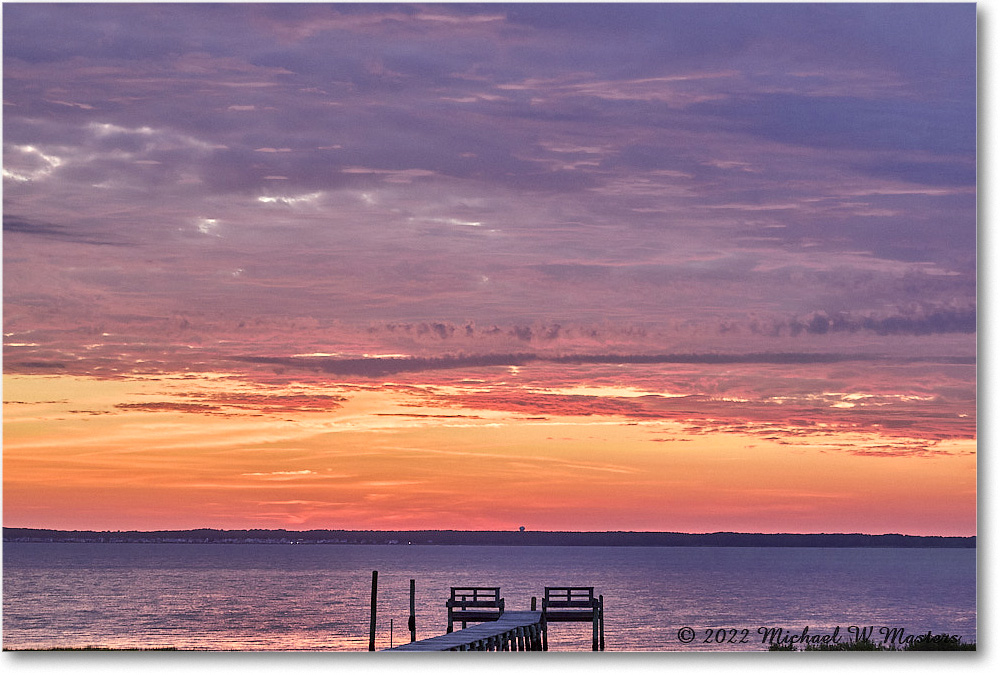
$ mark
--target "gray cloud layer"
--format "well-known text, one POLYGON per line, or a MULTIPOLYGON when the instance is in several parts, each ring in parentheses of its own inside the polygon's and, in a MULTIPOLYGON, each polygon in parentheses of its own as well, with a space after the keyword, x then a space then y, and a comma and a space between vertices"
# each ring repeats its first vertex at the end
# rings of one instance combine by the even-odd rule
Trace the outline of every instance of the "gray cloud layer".
POLYGON ((886 363, 892 361, 903 363, 927 362, 957 364, 975 364, 973 357, 914 357, 899 359, 851 354, 809 353, 786 353, 726 354, 668 354, 646 355, 589 354, 555 357, 528 353, 516 354, 496 354, 473 356, 450 356, 434 358, 372 358, 350 359, 322 357, 276 357, 254 356, 236 357, 235 361, 316 371, 345 376, 383 377, 392 374, 441 370, 521 366, 537 362, 564 364, 701 364, 714 365, 737 364, 776 364, 780 365, 809 364, 825 364, 857 361, 886 363))
MULTIPOLYGON (((758 326, 741 332, 819 337, 966 334, 975 329, 976 176, 975 5, 532 5, 464 5, 8 5, 4 10, 5 320, 12 333, 63 319, 68 326, 102 317, 146 316, 394 324, 462 325, 615 324, 726 333, 726 326, 758 326)), ((124 320, 119 330, 139 334, 145 324, 124 320)))

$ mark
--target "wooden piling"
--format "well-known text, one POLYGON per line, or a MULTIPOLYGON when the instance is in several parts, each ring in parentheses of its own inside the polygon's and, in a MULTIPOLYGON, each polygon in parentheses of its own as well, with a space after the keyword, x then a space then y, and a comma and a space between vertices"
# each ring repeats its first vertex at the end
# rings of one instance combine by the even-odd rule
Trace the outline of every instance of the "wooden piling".
POLYGON ((592 651, 599 651, 599 612, 596 607, 592 619, 592 651))
POLYGON ((410 642, 416 642, 416 630, 415 607, 415 579, 410 579, 410 594, 409 598, 410 604, 410 611, 408 623, 408 627, 410 631, 410 642))
POLYGON ((603 595, 600 595, 599 598, 600 606, 599 604, 600 622, 600 650, 603 651, 605 650, 605 633, 604 606, 604 602, 603 595))
POLYGON ((370 621, 369 644, 369 651, 375 651, 376 616, 376 608, 377 586, 378 572, 373 570, 372 575, 371 598, 370 621))

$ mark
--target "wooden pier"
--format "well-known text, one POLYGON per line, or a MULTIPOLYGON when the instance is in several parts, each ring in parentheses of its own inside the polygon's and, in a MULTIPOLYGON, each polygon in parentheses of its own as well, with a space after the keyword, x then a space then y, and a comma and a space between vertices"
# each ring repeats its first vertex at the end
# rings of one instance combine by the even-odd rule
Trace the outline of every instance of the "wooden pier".
POLYGON ((391 648, 387 651, 542 651, 542 613, 538 611, 507 611, 496 619, 484 622, 474 626, 391 648))
POLYGON ((593 587, 546 587, 541 611, 536 611, 536 598, 531 598, 531 611, 505 611, 505 604, 498 587, 451 587, 451 597, 446 603, 448 614, 447 633, 417 641, 413 621, 413 586, 411 581, 411 642, 384 651, 548 651, 548 624, 556 622, 586 622, 592 625, 593 636, 592 651, 605 650, 604 631, 604 596, 595 596, 593 587), (463 628, 455 632, 454 624, 459 622, 463 628), (477 626, 467 627, 468 622, 479 622, 477 626))

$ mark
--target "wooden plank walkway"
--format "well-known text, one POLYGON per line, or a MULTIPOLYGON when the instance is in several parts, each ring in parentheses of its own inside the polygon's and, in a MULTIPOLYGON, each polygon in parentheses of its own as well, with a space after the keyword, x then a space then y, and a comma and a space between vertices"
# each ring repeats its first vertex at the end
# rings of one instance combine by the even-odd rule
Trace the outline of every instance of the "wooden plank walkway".
POLYGON ((456 631, 401 645, 385 651, 542 651, 542 613, 538 611, 510 611, 503 613, 496 621, 489 621, 456 631))

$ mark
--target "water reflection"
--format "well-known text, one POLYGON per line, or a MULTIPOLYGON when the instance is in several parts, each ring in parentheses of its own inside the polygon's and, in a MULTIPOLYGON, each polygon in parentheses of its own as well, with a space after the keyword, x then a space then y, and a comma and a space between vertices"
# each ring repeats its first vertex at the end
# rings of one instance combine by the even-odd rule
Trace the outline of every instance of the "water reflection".
MULTIPOLYGON (((371 569, 379 569, 377 648, 408 641, 409 578, 417 579, 417 639, 444 633, 449 586, 501 586, 508 609, 529 609, 531 596, 541 597, 545 585, 595 586, 605 601, 607 650, 733 650, 765 648, 758 641, 720 644, 702 639, 707 629, 734 628, 755 632, 764 625, 819 632, 853 624, 900 626, 911 632, 948 632, 976 639, 975 550, 951 549, 731 549, 665 548, 201 545, 167 544, 9 544, 4 545, 4 645, 5 649, 98 646, 121 648, 160 647, 217 650, 367 651, 371 569), (699 639, 689 644, 678 643, 677 630, 685 625, 699 630, 699 639)), ((590 625, 561 624, 550 627, 549 644, 551 650, 590 650, 590 625)))

